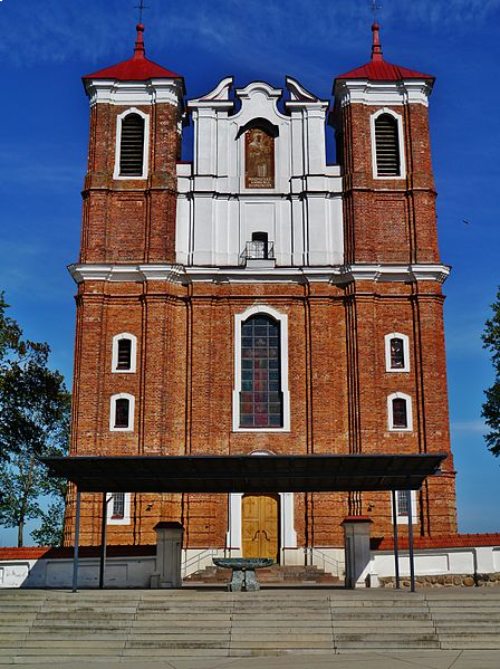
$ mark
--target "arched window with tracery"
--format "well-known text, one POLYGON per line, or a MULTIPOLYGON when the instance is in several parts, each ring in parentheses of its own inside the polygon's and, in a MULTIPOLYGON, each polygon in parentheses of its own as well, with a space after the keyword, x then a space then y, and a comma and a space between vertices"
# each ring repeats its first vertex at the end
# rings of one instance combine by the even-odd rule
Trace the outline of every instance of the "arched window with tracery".
POLYGON ((250 317, 241 324, 241 387, 239 401, 240 428, 283 428, 283 397, 281 380, 280 323, 269 315, 261 313, 250 317))

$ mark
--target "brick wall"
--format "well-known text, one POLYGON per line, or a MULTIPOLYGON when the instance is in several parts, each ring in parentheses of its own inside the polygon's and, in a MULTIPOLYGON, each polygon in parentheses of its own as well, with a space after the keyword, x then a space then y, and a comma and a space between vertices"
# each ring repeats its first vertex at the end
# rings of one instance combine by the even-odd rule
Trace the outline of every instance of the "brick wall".
MULTIPOLYGON (((72 455, 119 455, 246 454, 259 449, 277 453, 448 453, 443 475, 427 481, 417 500, 418 536, 453 535, 456 531, 454 468, 450 452, 441 286, 436 281, 386 282, 366 280, 337 285, 326 283, 264 283, 196 282, 184 285, 164 281, 132 282, 85 281, 78 288, 72 444, 72 455), (259 303, 288 316, 289 372, 292 429, 285 433, 232 432, 232 396, 234 384, 234 316, 259 303), (112 338, 125 331, 137 337, 137 371, 133 374, 111 373, 112 338), (134 432, 111 432, 109 426, 110 396, 125 391, 136 398, 134 432), (410 372, 389 374, 385 368, 385 335, 395 331, 409 336, 410 372), (413 431, 390 432, 387 423, 387 395, 400 391, 412 397, 413 431)), ((369 117, 377 107, 354 104, 337 111, 345 189, 344 202, 345 256, 348 263, 438 263, 439 259, 427 108, 417 104, 393 108, 403 119, 407 178, 395 180, 373 179, 369 117)), ((88 173, 85 179, 81 263, 175 263, 175 164, 179 157, 178 109, 166 104, 140 108, 150 116, 149 179, 113 181, 116 118, 125 108, 99 103, 92 108, 88 173)), ((109 525, 107 538, 111 544, 154 544, 153 526, 160 520, 180 520, 185 526, 185 548, 223 547, 227 528, 227 498, 222 495, 136 495, 131 496, 131 525, 109 525)), ((299 545, 338 546, 343 543, 342 521, 348 513, 365 513, 373 519, 372 534, 381 538, 392 535, 390 493, 295 494, 295 524, 299 545)), ((102 495, 82 495, 82 544, 99 544, 102 495)), ((69 490, 65 542, 71 545, 74 522, 74 490, 69 490)))
MULTIPOLYGON (((87 282, 80 287, 78 303, 78 357, 72 454, 128 455, 243 454, 265 449, 274 453, 392 453, 449 452, 446 376, 443 351, 442 300, 440 289, 429 281, 420 285, 366 282, 342 287, 324 284, 298 285, 262 285, 256 297, 253 286, 196 284, 188 288, 164 282, 141 284, 87 282), (291 430, 287 433, 232 432, 232 397, 234 378, 234 316, 257 304, 267 305, 288 316, 289 380, 291 399, 291 430), (111 373, 112 338, 123 331, 136 335, 138 343, 136 374, 111 373), (412 398, 414 422, 413 432, 390 432, 387 427, 387 394, 402 390, 412 398), (136 397, 135 428, 131 433, 109 431, 110 396, 123 391, 136 397), (410 373, 385 372, 385 334, 397 330, 410 338, 410 373)), ((132 501, 133 532, 129 526, 109 526, 108 531, 110 542, 153 543, 153 525, 160 520, 175 519, 187 523, 187 547, 222 546, 227 528, 227 501, 223 495, 136 495, 132 501)), ((345 494, 296 495, 296 528, 301 544, 313 536, 318 545, 339 545, 342 541, 341 522, 349 510, 345 494)), ((453 463, 450 455, 444 466, 445 475, 426 484, 418 502, 421 534, 450 534, 456 531, 453 463)), ((361 510, 374 518, 373 536, 384 536, 391 533, 390 493, 363 493, 361 510)), ((101 496, 83 495, 82 543, 98 543, 101 496)), ((68 509, 68 541, 73 506, 68 509)))

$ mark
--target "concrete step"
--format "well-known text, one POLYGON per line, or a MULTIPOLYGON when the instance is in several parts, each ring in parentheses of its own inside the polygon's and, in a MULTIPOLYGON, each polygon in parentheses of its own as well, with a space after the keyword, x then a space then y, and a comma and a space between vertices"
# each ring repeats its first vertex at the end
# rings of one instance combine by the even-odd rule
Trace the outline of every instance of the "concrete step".
POLYGON ((168 660, 170 658, 180 657, 185 658, 204 658, 229 657, 229 648, 211 648, 209 654, 206 648, 191 648, 162 648, 164 649, 150 648, 146 649, 140 648, 124 648, 121 658, 133 658, 138 661, 148 661, 160 659, 168 660))
POLYGON ((187 649, 218 649, 229 648, 229 639, 225 640, 202 640, 194 638, 189 640, 174 639, 168 640, 156 640, 152 641, 144 640, 131 640, 126 643, 126 649, 145 649, 155 651, 166 649, 180 648, 187 649))
POLYGON ((500 641, 492 641, 479 639, 472 641, 457 639, 452 641, 441 641, 441 649, 446 650, 500 650, 500 641))
POLYGON ((336 647, 340 650, 347 650, 351 652, 355 651, 384 650, 392 649, 403 650, 430 649, 437 649, 441 648, 439 640, 405 640, 403 644, 400 640, 354 641, 340 641, 336 640, 336 647))
POLYGON ((415 641, 420 640, 424 641, 429 640, 436 640, 437 636, 433 630, 426 633, 411 630, 401 631, 388 630, 362 631, 346 631, 340 632, 335 629, 335 638, 339 641, 353 641, 357 640, 370 641, 394 641, 410 639, 415 641))
POLYGON ((356 621, 351 620, 349 621, 333 621, 333 629, 342 631, 347 629, 348 630, 356 630, 360 629, 365 630, 384 630, 388 628, 392 630, 405 632, 407 630, 430 630, 434 631, 435 628, 433 624, 432 620, 413 621, 412 620, 404 621, 391 621, 390 625, 387 624, 387 621, 383 620, 378 621, 374 620, 368 622, 361 620, 356 621))
POLYGON ((0 590, 0 664, 4 665, 7 657, 19 664, 29 661, 45 666, 66 660, 76 665, 82 658, 104 663, 112 656, 139 662, 153 659, 268 656, 289 653, 316 652, 423 649, 444 647, 452 649, 500 648, 500 598, 467 597, 467 593, 440 598, 433 593, 413 595, 379 591, 348 592, 317 590, 265 590, 255 593, 232 593, 193 589, 188 591, 138 591, 122 593, 96 592, 78 594, 44 591, 34 605, 19 591, 19 607, 10 593, 7 601, 0 590))
MULTIPOLYGON (((296 583, 339 584, 340 580, 336 577, 315 566, 288 565, 286 566, 274 565, 273 567, 257 569, 257 577, 260 583, 264 584, 281 583, 296 583)), ((184 579, 184 583, 227 584, 231 579, 231 570, 213 566, 208 566, 203 569, 191 574, 184 579)))
POLYGON ((110 658, 116 656, 117 652, 115 648, 92 647, 83 645, 80 647, 60 647, 53 645, 45 648, 37 647, 27 648, 21 647, 12 651, 11 655, 30 657, 32 663, 38 663, 40 658, 44 656, 59 657, 59 662, 63 661, 63 657, 69 658, 73 661, 73 656, 79 656, 83 657, 88 656, 93 658, 103 656, 110 658))

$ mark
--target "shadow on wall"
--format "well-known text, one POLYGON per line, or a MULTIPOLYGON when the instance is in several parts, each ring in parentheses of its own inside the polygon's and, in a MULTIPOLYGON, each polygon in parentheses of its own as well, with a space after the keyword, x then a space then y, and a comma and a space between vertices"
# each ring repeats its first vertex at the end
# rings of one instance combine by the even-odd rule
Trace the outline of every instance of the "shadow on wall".
MULTIPOLYGON (((31 549, 0 549, 0 588, 71 588, 73 573, 72 549, 57 549, 51 548, 31 549)), ((105 586, 109 588, 150 588, 151 575, 155 572, 156 560, 156 546, 130 546, 124 547, 115 546, 107 548, 106 571, 105 586), (127 549, 125 555, 123 549, 127 549)), ((78 574, 78 586, 82 588, 97 588, 99 583, 99 562, 98 549, 94 547, 81 547, 78 574)))

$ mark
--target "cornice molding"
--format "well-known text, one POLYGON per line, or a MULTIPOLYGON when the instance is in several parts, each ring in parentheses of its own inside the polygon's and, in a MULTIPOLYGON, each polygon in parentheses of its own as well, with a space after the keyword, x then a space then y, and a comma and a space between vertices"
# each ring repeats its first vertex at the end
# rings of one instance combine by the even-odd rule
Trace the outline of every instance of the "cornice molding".
POLYGON ((179 80, 152 79, 146 82, 123 82, 112 79, 104 80, 95 79, 86 82, 86 90, 89 97, 91 107, 99 103, 124 106, 133 105, 149 105, 165 103, 178 107, 181 103, 182 97, 182 86, 179 80))
POLYGON ((348 104, 359 104, 383 106, 389 105, 421 104, 427 107, 429 103, 429 96, 432 89, 428 80, 418 79, 401 82, 379 82, 367 80, 353 80, 337 81, 335 89, 335 98, 342 108, 348 104))
POLYGON ((194 282, 227 283, 288 283, 325 282, 338 285, 359 281, 397 282, 433 281, 442 284, 450 274, 451 267, 440 264, 421 264, 403 265, 381 264, 359 264, 325 267, 286 267, 264 268, 224 267, 197 267, 174 264, 132 264, 128 265, 106 264, 72 264, 67 268, 77 284, 87 281, 130 282, 164 281, 184 285, 194 282))

